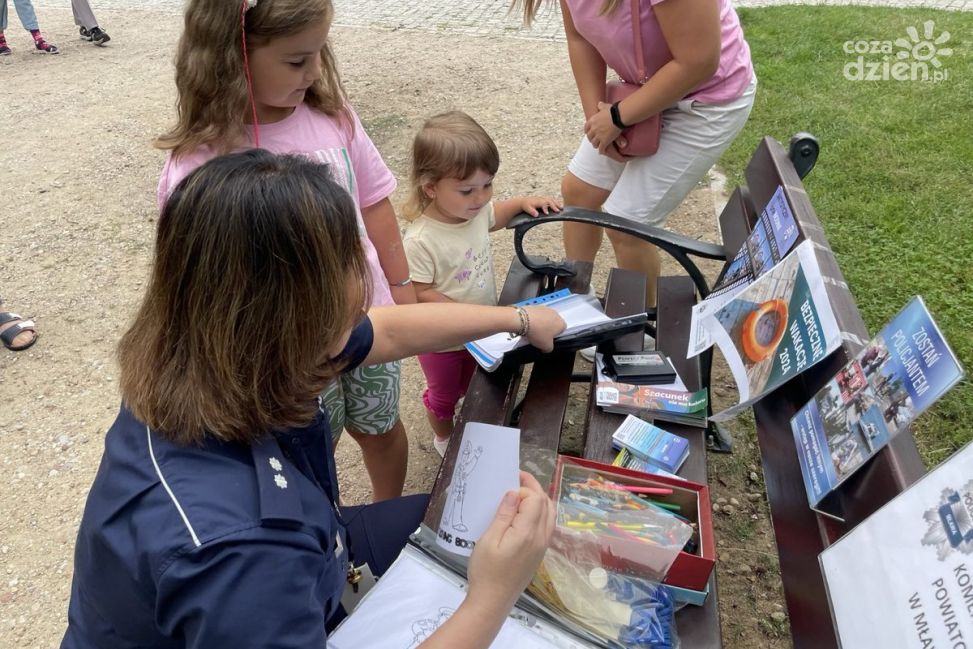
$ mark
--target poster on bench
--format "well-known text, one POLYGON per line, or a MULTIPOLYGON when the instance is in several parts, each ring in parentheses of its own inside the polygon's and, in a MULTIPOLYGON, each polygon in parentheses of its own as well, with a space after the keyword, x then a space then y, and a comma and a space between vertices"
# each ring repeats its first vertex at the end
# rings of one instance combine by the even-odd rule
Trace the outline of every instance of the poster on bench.
POLYGON ((705 323, 726 361, 739 390, 739 403, 711 417, 715 422, 729 419, 805 370, 823 360, 842 344, 840 331, 828 298, 812 242, 806 239, 779 263, 715 312, 705 323))
POLYGON ((779 186, 760 215, 751 232, 735 256, 724 268, 706 299, 693 306, 687 359, 695 356, 712 346, 713 340, 703 322, 736 295, 780 261, 799 240, 800 230, 786 197, 783 186, 779 186))
POLYGON ((962 378, 964 371, 920 297, 915 297, 790 420, 809 502, 813 508, 847 478, 962 378))
POLYGON ((973 443, 967 445, 820 554, 820 561, 841 646, 846 649, 865 647, 887 649, 952 649, 973 646, 973 443))

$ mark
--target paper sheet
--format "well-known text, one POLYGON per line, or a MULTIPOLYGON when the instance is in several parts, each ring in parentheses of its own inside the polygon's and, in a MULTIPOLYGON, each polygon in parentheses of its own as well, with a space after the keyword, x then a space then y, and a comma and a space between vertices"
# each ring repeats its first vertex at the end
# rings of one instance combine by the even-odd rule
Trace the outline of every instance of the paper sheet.
POLYGON ((507 491, 519 489, 519 460, 520 430, 475 422, 468 422, 465 426, 460 449, 454 468, 438 532, 437 544, 453 552, 469 556, 476 542, 492 522, 502 498, 507 491))
MULTIPOLYGON (((332 634, 328 641, 328 649, 415 649, 441 626, 461 604, 465 597, 464 586, 440 573, 418 552, 408 547, 350 616, 332 634)), ((546 632, 541 628, 532 631, 508 617, 490 648, 547 649, 554 647, 582 647, 580 643, 544 639, 540 633, 555 635, 549 628, 546 632)))

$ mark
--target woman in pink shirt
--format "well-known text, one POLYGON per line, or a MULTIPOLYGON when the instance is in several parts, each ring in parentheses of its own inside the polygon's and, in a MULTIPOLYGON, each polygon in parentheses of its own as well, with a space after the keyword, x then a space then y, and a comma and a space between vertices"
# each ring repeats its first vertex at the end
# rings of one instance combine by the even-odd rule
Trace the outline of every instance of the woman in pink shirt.
MULTIPOLYGON (((643 223, 659 227, 723 153, 746 123, 757 87, 749 52, 737 15, 728 0, 638 0, 643 66, 638 66, 631 0, 560 0, 570 59, 585 117, 583 139, 561 183, 565 204, 605 211, 643 223), (644 157, 625 157, 617 149, 621 126, 629 127, 661 112, 663 126, 657 153, 644 157), (610 68, 622 79, 642 86, 614 107, 606 103, 606 69, 610 68)), ((661 266, 657 249, 648 243, 614 231, 607 232, 620 267, 647 274, 647 304, 655 304, 655 280, 661 266)), ((576 223, 564 223, 564 243, 568 258, 593 261, 602 240, 602 228, 576 223)), ((524 0, 525 22, 530 23, 543 0, 524 0)))

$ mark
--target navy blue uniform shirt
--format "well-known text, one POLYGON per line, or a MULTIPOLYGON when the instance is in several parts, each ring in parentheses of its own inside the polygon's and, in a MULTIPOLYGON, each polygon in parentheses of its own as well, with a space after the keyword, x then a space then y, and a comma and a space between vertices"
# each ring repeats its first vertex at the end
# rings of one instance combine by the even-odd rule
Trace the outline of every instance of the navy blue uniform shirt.
MULTIPOLYGON (((68 625, 61 649, 262 647, 267 648, 326 647, 325 623, 337 610, 347 575, 347 541, 336 511, 338 489, 327 413, 321 412, 309 426, 268 435, 252 445, 224 443, 212 438, 201 446, 181 446, 168 442, 140 422, 123 406, 106 438, 104 455, 87 501, 77 540, 68 625)), ((366 318, 354 331, 342 355, 353 368, 365 358, 374 340, 370 321, 366 318)))

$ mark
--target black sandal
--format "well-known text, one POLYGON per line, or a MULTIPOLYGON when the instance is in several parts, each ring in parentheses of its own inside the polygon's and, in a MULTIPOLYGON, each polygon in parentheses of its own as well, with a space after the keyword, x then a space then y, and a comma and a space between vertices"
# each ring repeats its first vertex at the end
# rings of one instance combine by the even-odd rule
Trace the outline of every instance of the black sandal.
POLYGON ((23 351, 31 347, 37 340, 39 335, 36 331, 34 322, 30 319, 25 319, 16 313, 8 312, 0 312, 0 328, 9 323, 15 323, 0 332, 0 340, 7 349, 11 351, 23 351), (26 344, 15 346, 14 342, 22 332, 31 332, 33 335, 30 340, 26 344))

